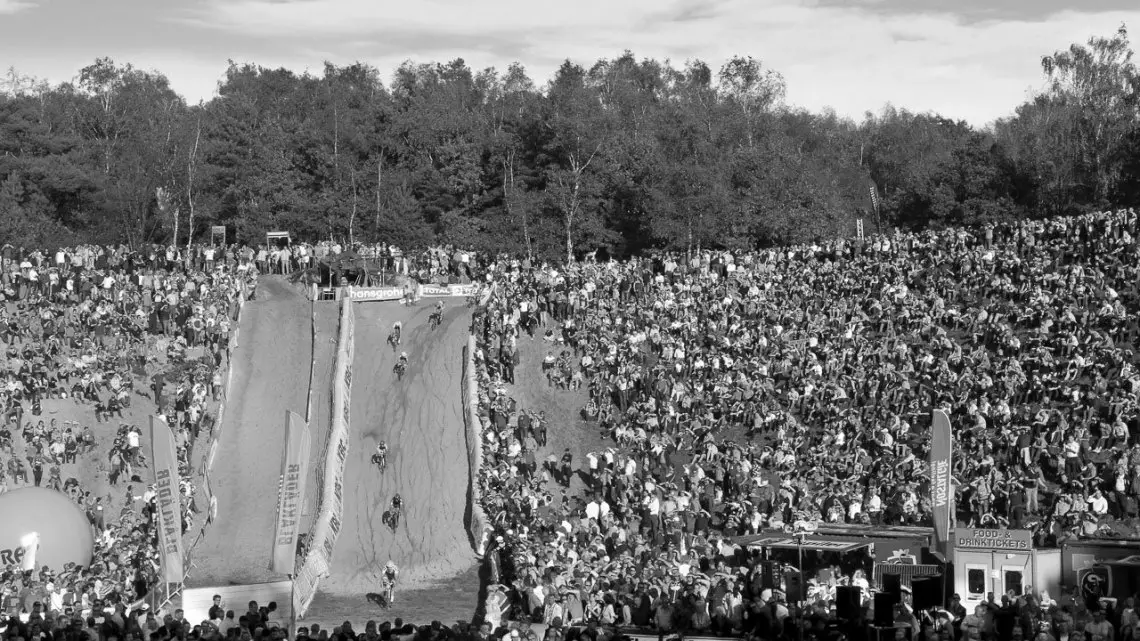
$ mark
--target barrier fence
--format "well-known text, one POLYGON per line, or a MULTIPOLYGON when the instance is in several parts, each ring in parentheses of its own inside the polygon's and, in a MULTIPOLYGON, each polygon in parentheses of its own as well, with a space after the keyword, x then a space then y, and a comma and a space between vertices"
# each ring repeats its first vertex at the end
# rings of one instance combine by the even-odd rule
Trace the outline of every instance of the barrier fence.
POLYGON ((322 458, 324 463, 318 472, 317 516, 310 530, 307 549, 299 570, 294 578, 293 611, 297 617, 303 617, 315 598, 320 579, 328 574, 343 516, 343 489, 350 434, 349 430, 353 355, 354 351, 354 317, 350 297, 341 299, 340 322, 332 388, 332 418, 328 437, 322 458))
POLYGON ((482 505, 481 488, 479 482, 483 456, 482 445, 482 426, 478 412, 478 388, 474 358, 476 343, 474 335, 469 335, 464 349, 461 388, 470 477, 469 488, 470 521, 468 525, 469 534, 473 543, 476 554, 481 558, 485 551, 486 536, 489 528, 482 505))
POLYGON ((209 445, 200 465, 199 472, 203 480, 202 486, 208 509, 207 518, 195 539, 187 548, 185 552, 184 566, 190 569, 192 552, 201 541, 217 516, 218 510, 217 498, 212 489, 210 474, 219 446, 226 406, 232 389, 234 368, 232 362, 233 356, 236 352, 240 336, 240 320, 248 294, 243 284, 238 300, 237 312, 232 320, 234 324, 233 330, 230 334, 227 352, 227 376, 215 422, 210 438, 209 445))

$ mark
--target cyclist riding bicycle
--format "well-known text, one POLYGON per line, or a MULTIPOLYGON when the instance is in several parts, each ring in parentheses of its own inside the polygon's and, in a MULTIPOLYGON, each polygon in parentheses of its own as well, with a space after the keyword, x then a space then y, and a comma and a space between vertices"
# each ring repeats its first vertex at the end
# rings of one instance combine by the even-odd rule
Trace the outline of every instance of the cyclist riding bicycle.
POLYGON ((401 353, 401 354, 398 360, 398 365, 407 366, 408 362, 408 356, 406 351, 401 353))
POLYGON ((392 333, 396 336, 397 340, 401 335, 402 327, 402 321, 394 321, 392 328, 392 333))
POLYGON ((403 504, 401 496, 397 492, 394 496, 392 500, 392 510, 398 513, 402 511, 403 504))
POLYGON ((383 570, 383 574, 384 584, 386 588, 386 599, 388 606, 394 602, 394 591, 399 575, 399 569, 393 561, 389 560, 383 570))
POLYGON ((380 460, 385 460, 387 453, 387 446, 385 442, 381 441, 376 447, 376 454, 380 460))

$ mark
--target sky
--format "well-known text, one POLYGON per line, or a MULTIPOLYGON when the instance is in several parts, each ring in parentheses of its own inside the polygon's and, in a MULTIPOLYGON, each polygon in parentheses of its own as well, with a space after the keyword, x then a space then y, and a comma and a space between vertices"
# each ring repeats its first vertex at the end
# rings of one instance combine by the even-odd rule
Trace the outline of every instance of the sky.
POLYGON ((981 127, 1008 114, 1043 85, 1040 58, 1093 36, 1111 36, 1121 24, 1140 25, 1140 2, 1133 0, 831 0, 480 0, 0 0, 0 67, 55 82, 73 80, 80 69, 102 56, 167 75, 172 87, 192 103, 212 97, 229 61, 320 72, 325 61, 340 65, 360 61, 377 67, 386 82, 402 61, 445 62, 461 57, 474 70, 520 62, 541 86, 566 58, 588 68, 599 59, 617 57, 627 48, 639 58, 669 59, 678 67, 695 57, 717 69, 733 55, 752 56, 786 78, 788 104, 817 111, 827 107, 859 120, 866 111, 879 112, 887 103, 916 112, 931 111, 981 127))

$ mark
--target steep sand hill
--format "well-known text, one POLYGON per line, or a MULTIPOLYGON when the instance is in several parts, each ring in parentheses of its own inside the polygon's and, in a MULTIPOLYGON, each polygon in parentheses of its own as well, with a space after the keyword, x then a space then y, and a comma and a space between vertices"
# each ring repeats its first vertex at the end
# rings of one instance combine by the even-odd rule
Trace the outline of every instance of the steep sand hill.
POLYGON ((314 621, 346 607, 369 608, 366 595, 379 590, 382 568, 390 558, 401 568, 401 596, 394 607, 384 612, 385 617, 402 616, 421 621, 425 616, 447 620, 469 619, 475 607, 479 579, 471 570, 475 561, 464 523, 469 472, 461 400, 462 351, 469 329, 470 313, 452 299, 440 328, 430 330, 427 323, 433 305, 427 301, 410 308, 391 303, 355 303, 355 348, 350 420, 352 438, 346 473, 343 524, 334 555, 330 576, 321 581, 319 594, 306 619, 314 621), (385 343, 394 320, 404 323, 402 350, 409 353, 409 368, 401 382, 392 371, 399 353, 385 343), (397 491, 405 500, 405 518, 395 533, 382 523, 382 516, 397 491), (390 451, 388 469, 382 475, 369 459, 380 439, 386 441, 390 451), (461 575, 467 577, 458 587, 455 579, 461 575), (431 611, 418 611, 431 602, 431 611))
MULTIPOLYGON (((218 499, 218 517, 192 555, 194 565, 188 583, 191 587, 266 582, 285 578, 268 571, 276 508, 277 486, 284 440, 286 410, 305 416, 313 345, 310 303, 299 290, 277 279, 266 279, 258 287, 258 298, 246 304, 241 320, 239 342, 233 358, 233 381, 226 407, 218 451, 211 473, 213 491, 218 499)), ((336 323, 321 323, 317 342, 320 346, 335 337, 336 323)), ((320 437, 314 432, 314 449, 320 450, 320 437)))

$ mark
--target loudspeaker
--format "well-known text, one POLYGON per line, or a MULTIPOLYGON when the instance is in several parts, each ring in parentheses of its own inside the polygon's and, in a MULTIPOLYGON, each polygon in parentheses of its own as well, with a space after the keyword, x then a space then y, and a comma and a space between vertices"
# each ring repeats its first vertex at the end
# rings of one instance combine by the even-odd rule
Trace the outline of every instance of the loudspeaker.
POLYGON ((895 599, 895 603, 901 603, 901 575, 897 574, 882 574, 882 591, 892 595, 895 599))
POLYGON ((911 583, 913 609, 917 611, 944 606, 943 583, 941 576, 922 576, 912 578, 911 583))
POLYGON ((897 602, 895 595, 884 592, 879 592, 874 595, 874 616, 873 623, 875 626, 888 627, 892 627, 894 622, 894 607, 897 602))
POLYGON ((799 572, 789 572, 784 578, 786 590, 785 588, 786 599, 788 603, 797 603, 806 600, 806 594, 804 590, 804 586, 801 584, 799 572))
POLYGON ((860 588, 853 586, 838 586, 836 589, 836 613, 839 618, 849 621, 854 621, 862 617, 862 613, 861 592, 860 588))
POLYGON ((776 573, 776 564, 766 560, 762 565, 762 589, 777 589, 778 587, 775 575, 776 573))

